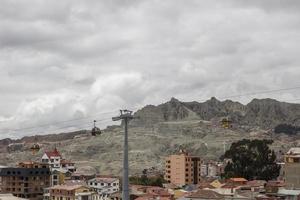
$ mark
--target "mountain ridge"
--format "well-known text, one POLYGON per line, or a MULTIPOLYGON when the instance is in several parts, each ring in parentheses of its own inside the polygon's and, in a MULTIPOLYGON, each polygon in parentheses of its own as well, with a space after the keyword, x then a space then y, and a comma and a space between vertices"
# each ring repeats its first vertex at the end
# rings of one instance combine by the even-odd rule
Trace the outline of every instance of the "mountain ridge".
MULTIPOLYGON (((274 134, 273 127, 279 123, 299 124, 300 105, 281 102, 270 99, 254 100, 245 105, 230 100, 220 101, 215 98, 213 98, 201 103, 195 101, 191 102, 182 102, 177 99, 173 98, 171 100, 162 104, 156 106, 152 105, 148 105, 136 111, 133 115, 140 117, 130 122, 129 133, 129 154, 131 174, 141 173, 143 169, 154 167, 163 171, 165 156, 175 153, 182 147, 186 149, 193 155, 197 155, 205 159, 213 159, 217 160, 232 143, 241 139, 270 139, 275 140, 271 147, 278 152, 284 152, 291 147, 300 145, 300 135, 296 134, 291 135, 279 133, 274 134), (233 122, 233 126, 229 128, 224 128, 220 122, 225 117, 230 118, 233 122)), ((110 126, 102 131, 101 135, 95 137, 91 135, 90 130, 84 130, 72 133, 54 134, 39 136, 27 136, 18 140, 12 140, 8 139, 0 140, 0 165, 13 165, 22 160, 39 160, 44 151, 50 150, 57 146, 65 158, 73 160, 79 168, 91 167, 103 174, 120 174, 122 170, 123 134, 124 128, 120 125, 110 126), (32 154, 30 150, 31 144, 36 141, 40 144, 41 150, 36 154, 32 154), (7 148, 9 144, 18 143, 12 148, 7 148)))
POLYGON ((135 113, 135 116, 140 118, 131 123, 132 125, 149 127, 151 123, 154 124, 161 122, 187 119, 189 118, 205 120, 209 121, 215 118, 229 118, 235 123, 241 126, 257 126, 266 129, 272 129, 277 125, 284 123, 292 123, 292 125, 300 125, 300 104, 281 102, 274 99, 266 98, 268 99, 254 99, 246 105, 230 100, 220 101, 214 97, 204 102, 200 103, 196 101, 188 102, 182 102, 172 96, 170 101, 156 106, 150 105, 146 106, 135 113), (145 119, 148 117, 150 120, 145 119))

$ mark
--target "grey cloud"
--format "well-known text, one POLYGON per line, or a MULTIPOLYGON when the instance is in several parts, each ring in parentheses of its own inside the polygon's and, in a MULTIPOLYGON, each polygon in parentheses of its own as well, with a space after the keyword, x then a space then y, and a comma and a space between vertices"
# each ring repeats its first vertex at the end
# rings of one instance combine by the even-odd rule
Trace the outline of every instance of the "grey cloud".
MULTIPOLYGON (((1 105, 7 105, 0 108, 0 129, 4 128, 36 126, 47 123, 53 124, 61 120, 66 120, 99 112, 104 112, 126 108, 135 109, 146 104, 157 104, 167 100, 173 96, 185 101, 204 100, 212 96, 223 97, 248 92, 297 86, 300 73, 299 67, 300 13, 295 12, 299 7, 298 1, 222 1, 199 1, 169 0, 165 1, 153 0, 149 1, 131 0, 102 1, 64 0, 58 2, 32 0, 24 2, 3 0, 0 9, 0 78, 1 105)), ((283 100, 300 98, 297 91, 287 91, 283 93, 268 94, 267 96, 283 100)), ((62 125, 54 125, 44 130, 38 129, 25 132, 11 132, 5 133, 18 137, 24 134, 32 134, 36 132, 49 131, 63 127, 62 125)), ((76 128, 89 125, 89 120, 76 124, 69 124, 76 128)), ((252 96, 233 99, 247 103, 252 96)), ((258 98, 267 97, 259 94, 258 98)), ((100 115, 99 118, 109 118, 100 115)))

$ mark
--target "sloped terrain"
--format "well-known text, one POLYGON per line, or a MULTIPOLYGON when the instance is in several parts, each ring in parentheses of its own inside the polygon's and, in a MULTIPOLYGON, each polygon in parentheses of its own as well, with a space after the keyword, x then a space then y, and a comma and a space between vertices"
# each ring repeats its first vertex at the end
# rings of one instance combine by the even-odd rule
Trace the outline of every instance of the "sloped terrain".
MULTIPOLYGON (((225 149, 233 142, 245 138, 267 138, 275 141, 272 147, 277 151, 282 150, 283 152, 292 146, 298 145, 299 135, 289 136, 282 134, 273 134, 272 127, 279 123, 298 123, 297 118, 300 113, 298 104, 293 104, 281 103, 274 100, 254 100, 247 105, 243 105, 237 102, 227 101, 221 102, 214 98, 202 103, 193 102, 185 103, 173 98, 169 102, 156 106, 150 105, 143 108, 134 114, 140 118, 131 121, 129 131, 130 157, 130 164, 131 174, 141 173, 142 170, 146 168, 155 167, 162 170, 164 165, 164 157, 175 152, 181 147, 188 149, 192 154, 201 156, 206 159, 217 159, 223 154, 225 149), (227 130, 221 126, 220 121, 223 117, 230 117, 233 122, 233 127, 227 130)), ((123 128, 120 126, 114 126, 104 130, 102 135, 96 137, 92 137, 89 131, 82 131, 74 133, 37 137, 39 143, 42 147, 41 151, 33 156, 29 149, 35 137, 29 137, 16 141, 6 139, 1 141, 0 165, 12 165, 21 160, 36 160, 42 155, 43 151, 56 147, 61 151, 65 158, 74 160, 79 168, 93 168, 97 171, 103 174, 120 174, 122 163, 123 128), (22 148, 12 150, 9 154, 6 150, 8 145, 15 142, 23 144, 22 148)))

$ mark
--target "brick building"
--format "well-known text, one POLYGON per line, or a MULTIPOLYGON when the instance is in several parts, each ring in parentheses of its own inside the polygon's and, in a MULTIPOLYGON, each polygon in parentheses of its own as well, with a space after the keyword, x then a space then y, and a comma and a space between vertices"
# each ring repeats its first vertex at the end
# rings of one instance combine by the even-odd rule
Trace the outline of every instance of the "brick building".
POLYGON ((0 175, 2 183, 1 186, 1 193, 11 193, 15 196, 35 200, 43 199, 43 189, 50 186, 50 170, 47 164, 38 163, 29 161, 30 162, 24 162, 20 163, 17 167, 9 167, 0 169, 0 175))

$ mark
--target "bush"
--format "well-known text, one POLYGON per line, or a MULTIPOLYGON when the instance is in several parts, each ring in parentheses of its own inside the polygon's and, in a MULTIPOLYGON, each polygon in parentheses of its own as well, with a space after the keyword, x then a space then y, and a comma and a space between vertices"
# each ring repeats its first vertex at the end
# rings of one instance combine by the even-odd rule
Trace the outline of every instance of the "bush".
POLYGON ((295 126, 288 124, 281 124, 277 125, 274 129, 274 132, 277 133, 284 133, 290 135, 295 135, 300 131, 300 127, 295 126))

